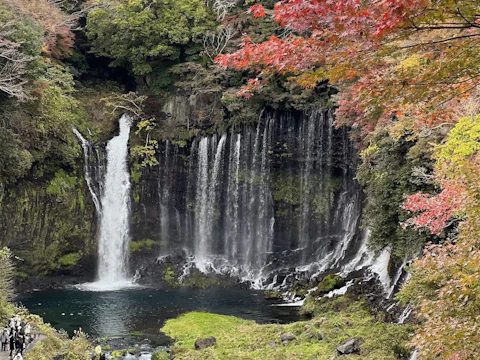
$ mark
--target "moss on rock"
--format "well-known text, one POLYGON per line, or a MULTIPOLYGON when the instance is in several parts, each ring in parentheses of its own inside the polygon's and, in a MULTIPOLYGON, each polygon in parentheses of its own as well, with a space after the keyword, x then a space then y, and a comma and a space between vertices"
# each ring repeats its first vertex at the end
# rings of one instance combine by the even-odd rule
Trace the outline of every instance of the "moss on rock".
POLYGON ((333 290, 340 288, 345 285, 345 279, 338 275, 333 274, 329 274, 324 277, 317 286, 317 289, 311 292, 309 296, 315 297, 323 295, 333 290))
POLYGON ((154 246, 158 243, 151 239, 142 239, 144 240, 135 241, 131 241, 129 246, 130 248, 130 253, 143 252, 147 252, 151 250, 153 246, 154 246))

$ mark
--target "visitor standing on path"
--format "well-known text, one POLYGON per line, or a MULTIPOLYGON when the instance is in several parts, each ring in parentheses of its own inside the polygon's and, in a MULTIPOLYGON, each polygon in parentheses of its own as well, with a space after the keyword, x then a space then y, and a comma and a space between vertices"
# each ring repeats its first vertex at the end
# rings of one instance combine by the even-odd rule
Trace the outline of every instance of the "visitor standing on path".
POLYGON ((7 327, 5 327, 2 332, 0 339, 1 341, 1 351, 6 351, 7 349, 7 345, 9 338, 9 332, 7 327))
POLYGON ((28 338, 30 337, 31 330, 31 326, 28 322, 25 326, 24 333, 25 333, 25 337, 28 338))
POLYGON ((16 334, 14 330, 13 329, 10 333, 10 340, 9 338, 10 346, 10 357, 12 357, 13 353, 13 352, 15 349, 15 340, 16 334))
POLYGON ((16 339, 16 343, 15 343, 17 351, 17 353, 23 354, 24 343, 24 339, 23 336, 19 335, 18 335, 16 339))
POLYGON ((15 329, 16 325, 15 318, 14 319, 13 315, 9 321, 9 326, 11 330, 9 331, 13 331, 15 329))

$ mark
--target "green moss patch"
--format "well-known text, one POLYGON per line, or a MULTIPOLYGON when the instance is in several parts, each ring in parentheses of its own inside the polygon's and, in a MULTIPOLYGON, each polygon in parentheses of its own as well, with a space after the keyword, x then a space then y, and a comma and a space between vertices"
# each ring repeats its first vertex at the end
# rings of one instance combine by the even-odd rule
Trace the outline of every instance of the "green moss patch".
POLYGON ((376 321, 363 302, 356 302, 349 305, 347 309, 340 312, 329 311, 315 317, 309 321, 302 321, 284 325, 277 324, 265 325, 260 325, 252 321, 243 320, 235 317, 205 313, 195 312, 185 314, 176 319, 168 320, 161 330, 177 341, 172 349, 176 360, 239 359, 252 359, 275 360, 279 359, 298 360, 314 359, 318 360, 335 358, 336 348, 341 342, 351 337, 362 337, 361 351, 360 355, 345 355, 341 359, 386 360, 402 359, 398 349, 404 350, 412 329, 408 326, 391 324, 376 321), (215 346, 201 350, 194 350, 194 343, 197 338, 204 338, 213 336, 218 340, 215 346), (283 343, 280 338, 283 333, 295 335, 295 340, 283 343))
POLYGON ((58 332, 49 324, 45 324, 39 316, 35 315, 27 315, 26 319, 33 327, 35 332, 39 333, 39 337, 40 339, 32 349, 25 355, 25 360, 48 360, 56 358, 82 360, 90 360, 93 349, 85 334, 80 331, 75 332, 75 336, 70 339, 65 332, 58 332))
POLYGON ((322 280, 317 286, 317 289, 312 292, 310 296, 320 296, 325 294, 333 290, 338 289, 345 285, 345 280, 340 276, 333 274, 329 274, 331 275, 326 275, 322 280))
POLYGON ((181 285, 184 287, 197 288, 203 288, 203 289, 216 286, 220 287, 229 286, 230 284, 228 279, 216 277, 217 276, 211 276, 207 275, 196 269, 191 271, 190 276, 185 279, 181 285))
POLYGON ((67 267, 75 266, 82 257, 83 256, 82 252, 77 252, 79 253, 70 253, 63 256, 58 259, 58 263, 62 266, 67 267))
POLYGON ((145 252, 151 250, 153 246, 157 244, 154 240, 148 239, 142 239, 144 240, 136 241, 131 241, 129 247, 130 245, 130 253, 141 252, 145 252))
POLYGON ((140 337, 143 336, 143 333, 139 331, 134 331, 130 333, 130 336, 136 337, 140 337))

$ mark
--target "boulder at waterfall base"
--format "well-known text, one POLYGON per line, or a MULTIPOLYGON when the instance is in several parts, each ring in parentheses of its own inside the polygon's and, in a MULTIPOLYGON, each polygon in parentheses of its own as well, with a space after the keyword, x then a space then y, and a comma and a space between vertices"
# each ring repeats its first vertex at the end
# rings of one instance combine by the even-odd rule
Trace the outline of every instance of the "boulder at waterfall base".
POLYGON ((280 337, 281 341, 285 343, 288 342, 295 340, 297 338, 292 334, 288 333, 286 334, 282 334, 280 337))

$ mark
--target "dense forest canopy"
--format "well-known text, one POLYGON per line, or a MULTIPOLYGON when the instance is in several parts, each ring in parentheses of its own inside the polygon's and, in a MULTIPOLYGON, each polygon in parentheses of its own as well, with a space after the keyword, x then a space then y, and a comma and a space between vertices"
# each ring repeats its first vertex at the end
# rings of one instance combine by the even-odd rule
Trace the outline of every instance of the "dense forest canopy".
MULTIPOLYGON (((371 245, 375 248, 390 248, 396 264, 418 255, 427 242, 424 254, 412 264, 413 276, 398 298, 415 306, 421 322, 413 342, 425 359, 475 359, 479 350, 478 319, 480 282, 479 146, 480 134, 479 94, 480 3, 472 0, 366 0, 288 0, 254 5, 252 1, 152 0, 4 0, 0 2, 0 197, 3 202, 4 188, 20 189, 23 197, 12 200, 28 209, 30 195, 38 196, 41 186, 53 209, 56 203, 70 206, 63 214, 88 207, 80 196, 74 201, 67 195, 81 184, 81 150, 71 128, 92 129, 92 137, 103 141, 114 132, 113 118, 121 111, 130 110, 140 117, 131 146, 132 178, 138 180, 145 168, 156 165, 157 141, 170 136, 181 145, 196 135, 256 120, 267 104, 277 109, 306 109, 311 105, 331 106, 334 92, 338 126, 348 125, 361 156, 357 177, 368 195, 363 224, 371 229, 371 245), (158 115, 169 98, 176 95, 204 95, 204 110, 193 123, 171 124, 158 115)), ((71 231, 57 222, 61 233, 58 237, 42 234, 42 240, 26 239, 20 244, 5 242, 8 246, 33 250, 24 267, 45 275, 69 264, 89 251, 80 243, 85 223, 71 231)))

